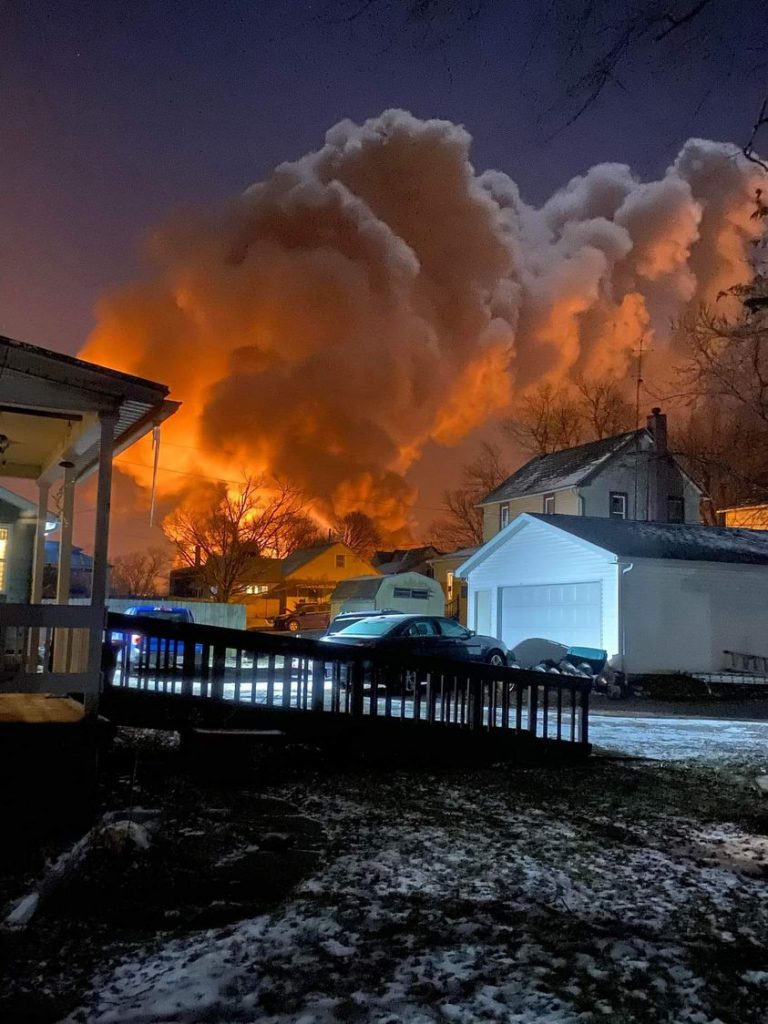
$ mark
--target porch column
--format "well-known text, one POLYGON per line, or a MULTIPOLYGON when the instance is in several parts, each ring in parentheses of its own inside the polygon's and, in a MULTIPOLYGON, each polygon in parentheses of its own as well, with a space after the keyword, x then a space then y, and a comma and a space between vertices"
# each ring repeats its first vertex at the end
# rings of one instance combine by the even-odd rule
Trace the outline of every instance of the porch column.
POLYGON ((114 434, 117 417, 115 413, 101 413, 100 417, 101 433, 100 438, 95 531, 92 576, 91 601, 94 618, 92 622, 88 671, 92 681, 93 690, 85 697, 85 708, 91 714, 97 713, 101 676, 102 652, 102 639, 105 622, 105 607, 107 592, 107 563, 111 498, 112 466, 114 451, 114 434))
POLYGON ((48 513, 49 483, 38 482, 38 506, 33 557, 33 567, 30 599, 30 603, 37 604, 42 601, 43 576, 45 557, 45 530, 48 513))
POLYGON ((75 489, 74 470, 74 464, 67 462, 61 464, 64 471, 62 491, 62 504, 59 551, 56 598, 56 604, 69 604, 71 572, 72 539, 75 489))
MULTIPOLYGON (((47 482, 38 481, 38 505, 33 554, 33 563, 30 593, 30 604, 40 604, 42 600, 43 579, 45 559, 45 530, 48 513, 49 486, 47 482)), ((36 672, 40 642, 40 628, 32 627, 27 634, 26 648, 27 672, 36 672)))
POLYGON ((92 578, 91 605, 96 606, 105 606, 107 589, 108 550, 112 476, 114 447, 114 431, 117 417, 115 413, 105 414, 100 414, 101 434, 100 440, 95 531, 92 578))

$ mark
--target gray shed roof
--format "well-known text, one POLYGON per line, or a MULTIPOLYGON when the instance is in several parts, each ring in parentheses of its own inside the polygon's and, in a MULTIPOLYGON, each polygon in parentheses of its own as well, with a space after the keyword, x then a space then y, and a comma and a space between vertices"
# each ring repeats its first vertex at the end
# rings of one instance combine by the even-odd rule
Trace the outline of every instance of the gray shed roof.
POLYGON ((621 451, 630 450, 633 443, 651 440, 650 432, 643 428, 544 455, 534 457, 500 485, 481 500, 480 505, 488 504, 528 495, 545 493, 583 484, 609 460, 621 451))
POLYGON ((668 559, 768 565, 768 531, 730 528, 688 524, 675 524, 564 515, 547 515, 536 513, 529 516, 562 530, 619 556, 634 558, 668 559))

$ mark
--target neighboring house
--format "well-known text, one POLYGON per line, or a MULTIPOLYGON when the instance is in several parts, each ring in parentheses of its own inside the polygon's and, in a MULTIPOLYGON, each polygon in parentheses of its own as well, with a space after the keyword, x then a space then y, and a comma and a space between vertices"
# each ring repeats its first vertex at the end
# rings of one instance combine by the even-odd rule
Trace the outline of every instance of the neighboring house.
POLYGON ((764 530, 768 530, 768 503, 751 503, 718 510, 718 514, 722 516, 724 525, 729 527, 764 530))
POLYGON ((280 568, 282 580, 269 590, 269 596, 279 601, 279 612, 289 611, 306 602, 328 601, 338 582, 352 577, 366 575, 379 575, 379 571, 367 560, 359 556, 343 542, 330 542, 320 546, 296 551, 282 561, 280 568))
POLYGON ((431 577, 432 573, 431 560, 442 553, 432 545, 427 545, 412 548, 376 551, 371 561, 380 574, 387 575, 399 574, 406 572, 417 572, 431 577))
MULTIPOLYGON (((252 556, 244 575, 244 592, 238 596, 237 600, 241 600, 267 594, 274 586, 282 582, 281 560, 259 556, 252 556)), ((185 598, 210 601, 216 598, 205 581, 204 574, 200 566, 185 566, 172 569, 169 575, 169 595, 178 598, 185 598)))
MULTIPOLYGON (((243 591, 233 599, 237 602, 246 605, 246 620, 248 626, 256 625, 307 602, 327 601, 338 582, 353 576, 378 575, 380 571, 341 542, 330 542, 316 547, 297 550, 283 560, 254 556, 243 578, 243 591)), ((203 592, 199 569, 195 568, 173 569, 170 574, 170 596, 175 597, 211 597, 203 592)))
MULTIPOLYGON (((93 567, 93 558, 80 548, 72 545, 71 556, 69 597, 74 598, 90 597, 93 567)), ((60 545, 58 541, 49 540, 45 541, 45 561, 43 573, 43 580, 42 599, 55 599, 57 593, 58 567, 60 552, 60 545)))
POLYGON ((238 603, 246 604, 246 622, 248 626, 256 624, 261 620, 270 619, 287 609, 281 587, 284 582, 283 571, 283 560, 273 558, 257 557, 251 561, 245 580, 244 591, 235 598, 238 603))
POLYGON ((533 458, 478 503, 483 511, 483 537, 486 542, 522 512, 684 523, 699 522, 700 490, 668 451, 666 416, 654 408, 644 428, 533 458))
POLYGON ((605 648, 614 667, 629 673, 720 671, 729 665, 725 650, 768 656, 768 533, 697 525, 658 523, 604 518, 523 513, 465 561, 459 571, 468 582, 469 628, 499 637, 511 648, 528 637, 542 637, 569 645, 605 648))
POLYGON ((430 559, 431 574, 441 585, 446 596, 446 615, 455 618, 463 624, 467 625, 467 595, 468 591, 466 581, 457 577, 457 570, 478 548, 471 547, 461 549, 434 557, 430 559))
MULTIPOLYGON (((35 542, 38 514, 38 504, 0 486, 0 602, 25 603, 29 601, 31 591, 35 542)), ((48 514, 45 532, 51 532, 58 524, 55 516, 48 514)))
POLYGON ((169 596, 178 598, 205 599, 204 585, 199 566, 182 566, 170 570, 169 577, 169 596))

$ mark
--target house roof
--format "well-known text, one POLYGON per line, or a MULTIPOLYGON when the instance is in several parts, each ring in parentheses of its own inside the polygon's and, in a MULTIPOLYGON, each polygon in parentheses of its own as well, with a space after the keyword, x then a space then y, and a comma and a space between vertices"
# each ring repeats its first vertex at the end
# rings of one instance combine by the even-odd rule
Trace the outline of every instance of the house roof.
POLYGON ((651 435, 645 427, 574 447, 535 457, 528 462, 482 499, 479 505, 489 504, 529 495, 548 493, 584 484, 610 460, 620 452, 631 449, 633 444, 651 440, 651 435))
POLYGON ((24 512, 32 512, 37 513, 37 504, 11 491, 4 487, 0 486, 0 500, 15 507, 24 512))
POLYGON ((429 559, 430 564, 450 559, 461 558, 467 559, 478 550, 478 547, 475 546, 471 547, 467 547, 444 553, 429 559))
POLYGON ((432 545, 424 545, 418 547, 385 551, 376 551, 372 563, 383 575, 390 575, 408 571, 439 554, 438 550, 432 545))
MULTIPOLYGON (((92 570, 93 566, 93 558, 89 555, 80 547, 73 546, 71 550, 71 568, 74 570, 92 570)), ((45 541, 45 565, 57 565, 59 556, 59 541, 52 540, 50 541, 45 541)))
POLYGON ((284 578, 293 575, 301 568, 314 560, 321 554, 336 546, 344 547, 346 551, 346 546, 335 541, 315 547, 295 550, 293 553, 282 560, 282 574, 284 578))
POLYGON ((116 455, 176 411, 178 403, 167 400, 168 388, 161 384, 12 339, 0 335, 0 360, 3 364, 0 379, 0 430, 10 442, 0 467, 0 475, 41 480, 50 483, 62 475, 61 462, 73 462, 76 480, 83 479, 97 467, 100 438, 98 417, 102 414, 115 415, 114 451, 116 455))
POLYGON ((733 563, 768 564, 768 531, 706 526, 695 524, 675 524, 564 515, 546 515, 535 513, 529 517, 561 530, 621 557, 726 562, 733 563))
POLYGON ((768 509, 768 501, 757 501, 753 500, 717 509, 716 512, 721 513, 739 511, 760 510, 764 510, 768 509))

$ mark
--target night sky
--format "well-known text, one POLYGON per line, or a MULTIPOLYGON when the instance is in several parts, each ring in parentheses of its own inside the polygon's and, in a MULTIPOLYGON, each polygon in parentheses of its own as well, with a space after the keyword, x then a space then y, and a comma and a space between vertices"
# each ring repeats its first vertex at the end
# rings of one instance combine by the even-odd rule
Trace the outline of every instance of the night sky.
MULTIPOLYGON (((550 23, 551 3, 533 4, 527 15, 514 4, 489 2, 483 14, 468 24, 448 18, 426 33, 402 26, 400 3, 381 4, 354 18, 364 5, 344 0, 249 2, 47 2, 1 4, 3 102, 0 106, 0 197, 4 242, 0 256, 0 333, 70 352, 78 350, 93 324, 93 308, 102 293, 138 274, 141 240, 173 209, 231 196, 268 172, 275 164, 320 146, 327 128, 345 116, 359 121, 393 105, 463 123, 473 135, 476 167, 499 167, 518 181, 525 199, 538 203, 571 176, 602 160, 628 162, 642 176, 659 174, 689 135, 743 142, 765 89, 762 75, 733 74, 734 58, 727 44, 705 50, 666 75, 642 61, 571 127, 551 136, 563 124, 561 46, 550 23)), ((765 38, 763 3, 725 4, 728 23, 738 22, 741 39, 765 38)))

